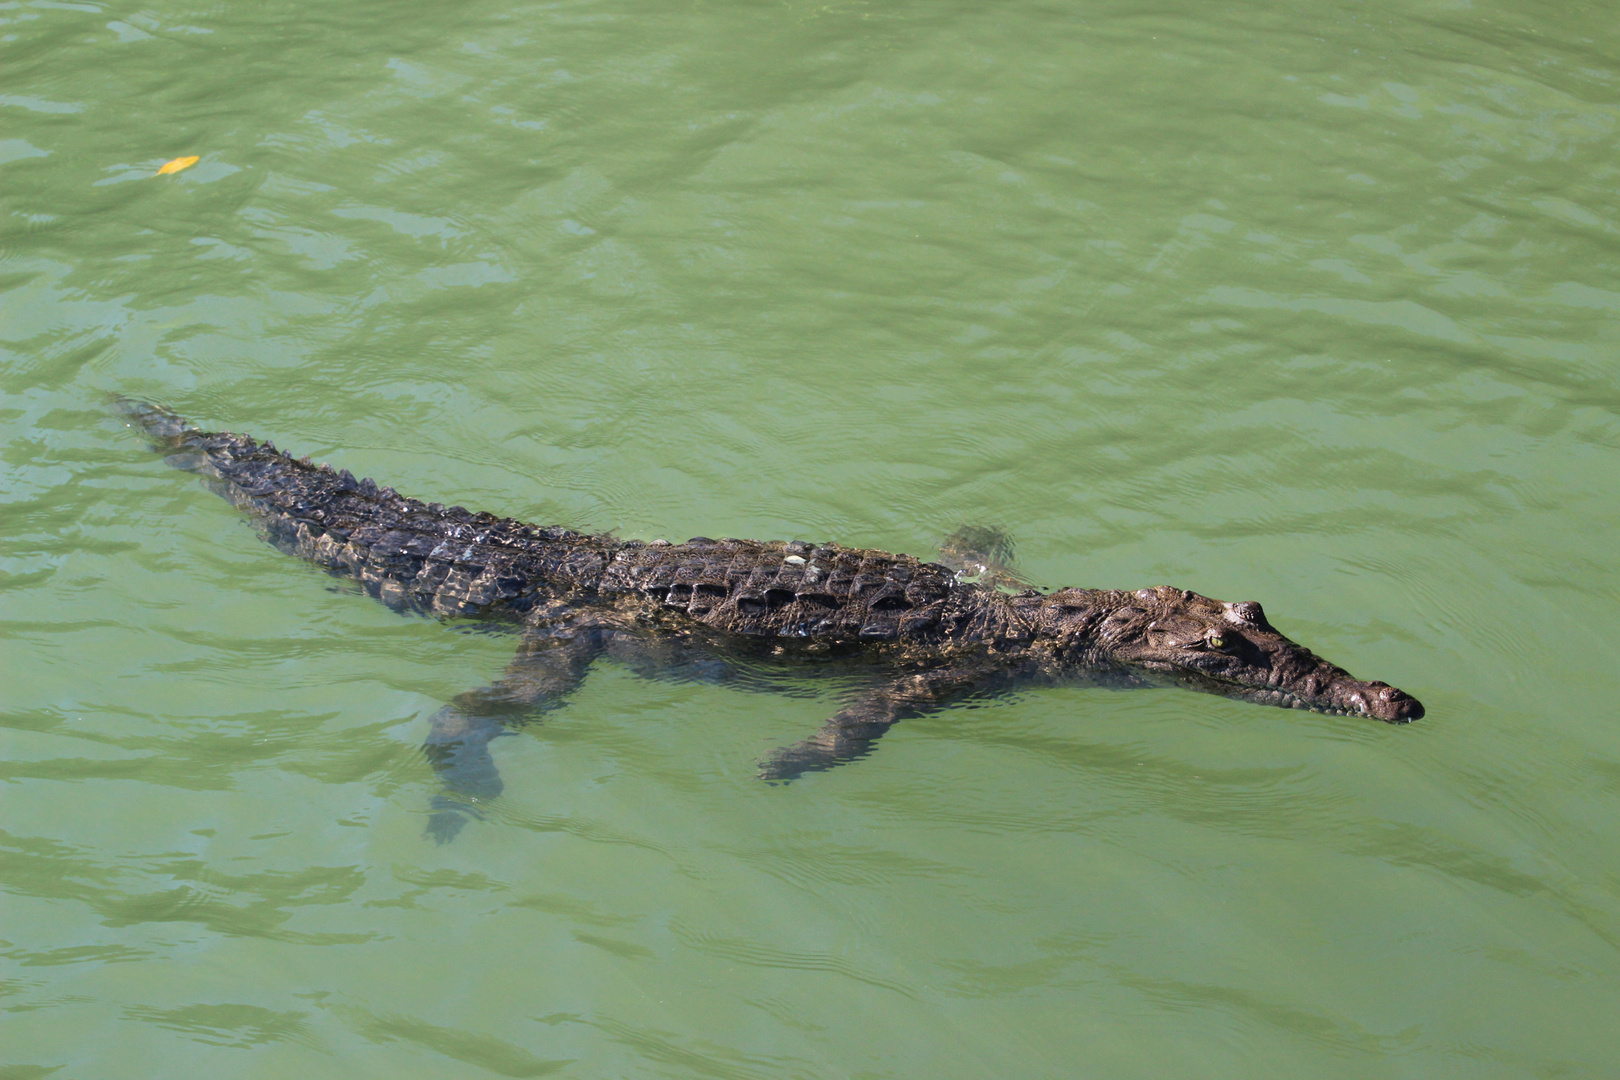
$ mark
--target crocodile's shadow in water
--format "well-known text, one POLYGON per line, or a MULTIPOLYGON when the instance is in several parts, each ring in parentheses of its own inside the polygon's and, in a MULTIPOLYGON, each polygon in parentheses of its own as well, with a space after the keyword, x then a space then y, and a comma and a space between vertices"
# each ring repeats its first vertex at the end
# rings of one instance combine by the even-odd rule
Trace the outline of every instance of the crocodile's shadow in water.
POLYGON ((1418 700, 1384 683, 1360 681, 1275 631, 1256 602, 1225 603, 1169 586, 1130 591, 1071 588, 1049 592, 1028 588, 1007 568, 1011 547, 995 530, 964 530, 946 542, 943 562, 831 544, 696 538, 683 543, 624 541, 418 501, 238 434, 202 432, 164 408, 119 398, 115 406, 167 453, 170 464, 202 475, 216 491, 252 516, 272 544, 351 580, 392 607, 506 625, 520 634, 517 654, 500 680, 452 699, 434 718, 425 749, 443 784, 426 832, 440 843, 451 838, 502 786, 489 751, 490 739, 563 703, 598 658, 609 657, 644 675, 780 686, 772 672, 819 667, 857 687, 816 733, 761 762, 761 776, 778 783, 862 757, 893 723, 972 698, 1024 687, 1073 683, 1120 688, 1175 686, 1259 703, 1403 723, 1424 715, 1418 700))

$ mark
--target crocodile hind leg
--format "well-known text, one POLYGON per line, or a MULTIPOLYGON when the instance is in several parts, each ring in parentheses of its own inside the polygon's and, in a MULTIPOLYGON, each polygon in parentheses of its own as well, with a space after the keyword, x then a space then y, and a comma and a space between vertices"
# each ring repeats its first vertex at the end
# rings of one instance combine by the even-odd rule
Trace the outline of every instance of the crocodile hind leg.
POLYGON ((995 588, 1019 591, 1030 587, 1030 583, 1012 566, 1015 556, 1013 540, 1002 530, 994 527, 969 525, 958 529, 941 543, 940 563, 957 572, 959 579, 977 581, 995 588))
POLYGON ((823 771, 870 754, 874 743, 896 722, 934 712, 964 698, 994 690, 1007 681, 1008 673, 994 668, 977 666, 936 669, 906 676, 862 695, 828 719, 814 735, 796 744, 776 750, 761 763, 761 778, 775 782, 791 781, 808 772, 823 771))
POLYGON ((596 613, 581 613, 581 617, 548 622, 526 629, 518 651, 501 678, 489 686, 458 695, 435 715, 423 749, 444 788, 432 801, 433 812, 424 831, 426 836, 441 844, 453 839, 470 818, 482 817, 478 806, 497 797, 504 787, 489 750, 489 741, 508 732, 510 726, 559 706, 581 684, 592 661, 602 652, 606 629, 596 613))

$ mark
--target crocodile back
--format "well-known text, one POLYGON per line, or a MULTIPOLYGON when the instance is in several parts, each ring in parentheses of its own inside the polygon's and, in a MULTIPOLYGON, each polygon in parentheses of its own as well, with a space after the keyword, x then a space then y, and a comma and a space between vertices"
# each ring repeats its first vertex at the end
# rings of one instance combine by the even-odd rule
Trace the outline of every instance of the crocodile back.
POLYGON ((696 538, 681 544, 629 542, 614 554, 600 585, 604 595, 638 596, 649 602, 684 613, 716 629, 752 636, 877 641, 945 636, 960 620, 955 617, 972 604, 948 568, 904 555, 798 542, 696 538))
POLYGON ((959 583, 951 569, 906 555, 827 544, 694 538, 683 544, 628 542, 410 499, 372 481, 283 453, 272 444, 234 433, 199 431, 168 410, 125 399, 116 405, 168 455, 169 464, 200 474, 219 493, 253 518, 267 539, 279 548, 357 582, 388 605, 439 614, 521 619, 540 608, 554 618, 553 598, 575 604, 630 607, 693 619, 717 630, 746 636, 868 643, 1000 640, 1027 636, 1025 624, 1003 595, 985 586, 959 583))

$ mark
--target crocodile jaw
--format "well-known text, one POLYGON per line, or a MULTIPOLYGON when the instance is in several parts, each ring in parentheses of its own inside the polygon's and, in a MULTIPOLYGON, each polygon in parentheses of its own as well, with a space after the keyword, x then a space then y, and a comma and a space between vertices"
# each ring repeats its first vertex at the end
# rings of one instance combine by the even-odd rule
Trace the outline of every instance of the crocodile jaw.
POLYGON ((1252 687, 1210 680, 1215 685, 1192 687, 1258 704, 1305 710, 1330 715, 1359 716, 1403 725, 1422 718, 1426 710, 1419 701, 1402 691, 1381 682, 1364 682, 1347 677, 1331 680, 1324 692, 1313 695, 1282 687, 1252 687))

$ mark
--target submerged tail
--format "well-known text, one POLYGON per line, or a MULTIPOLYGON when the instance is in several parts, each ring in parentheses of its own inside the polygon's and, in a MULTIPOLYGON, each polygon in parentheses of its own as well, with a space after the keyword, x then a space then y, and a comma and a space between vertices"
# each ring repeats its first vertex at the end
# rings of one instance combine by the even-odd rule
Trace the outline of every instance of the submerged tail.
POLYGON ((177 447, 186 434, 199 431, 194 426, 170 410, 153 404, 115 395, 112 399, 112 406, 115 411, 129 418, 132 424, 144 430, 154 442, 154 449, 177 447))
MULTIPOLYGON (((201 475, 211 488, 254 518, 268 541, 284 551, 313 562, 338 575, 356 579, 372 594, 392 606, 449 615, 522 614, 533 603, 536 585, 560 574, 571 577, 587 537, 560 528, 539 528, 508 519, 402 497, 391 488, 278 451, 272 444, 229 432, 204 432, 166 408, 126 398, 116 398, 112 406, 150 438, 169 464, 201 475)), ((606 560, 592 551, 592 562, 606 560)))

